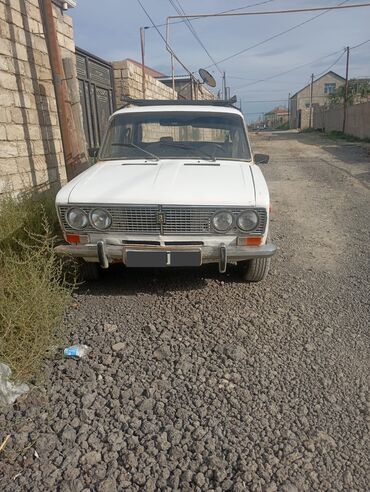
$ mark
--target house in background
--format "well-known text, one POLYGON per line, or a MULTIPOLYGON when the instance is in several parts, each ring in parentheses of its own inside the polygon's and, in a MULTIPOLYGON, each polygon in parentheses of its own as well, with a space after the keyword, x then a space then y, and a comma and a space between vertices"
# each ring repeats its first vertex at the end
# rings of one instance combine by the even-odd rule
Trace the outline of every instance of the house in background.
POLYGON ((289 115, 288 109, 285 107, 281 107, 279 106, 264 115, 264 121, 265 125, 269 128, 275 128, 279 127, 288 123, 289 115))
MULTIPOLYGON (((293 95, 290 99, 290 119, 289 117, 290 128, 303 129, 310 127, 310 108, 311 84, 308 84, 293 95)), ((312 87, 312 107, 324 106, 328 104, 330 94, 345 84, 345 79, 331 70, 325 74, 314 81, 312 87)))

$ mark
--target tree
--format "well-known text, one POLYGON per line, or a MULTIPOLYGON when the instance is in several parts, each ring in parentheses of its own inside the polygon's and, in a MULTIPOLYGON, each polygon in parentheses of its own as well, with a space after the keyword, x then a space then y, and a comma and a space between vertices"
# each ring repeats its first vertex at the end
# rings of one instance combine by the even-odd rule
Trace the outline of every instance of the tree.
MULTIPOLYGON (((368 101, 370 94, 370 79, 349 79, 348 90, 348 104, 355 104, 368 101)), ((344 102, 345 92, 345 87, 344 85, 337 88, 333 93, 329 95, 329 105, 335 105, 340 104, 344 102)))

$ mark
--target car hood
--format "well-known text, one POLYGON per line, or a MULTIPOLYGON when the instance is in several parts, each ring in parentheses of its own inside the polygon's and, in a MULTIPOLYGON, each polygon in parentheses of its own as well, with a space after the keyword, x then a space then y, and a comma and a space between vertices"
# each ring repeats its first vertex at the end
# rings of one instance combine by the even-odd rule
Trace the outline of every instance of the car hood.
POLYGON ((90 204, 163 204, 200 205, 256 206, 256 196, 252 168, 256 167, 242 161, 219 161, 215 162, 207 161, 184 160, 136 161, 130 162, 124 161, 106 161, 97 163, 65 186, 58 194, 57 203, 90 204))

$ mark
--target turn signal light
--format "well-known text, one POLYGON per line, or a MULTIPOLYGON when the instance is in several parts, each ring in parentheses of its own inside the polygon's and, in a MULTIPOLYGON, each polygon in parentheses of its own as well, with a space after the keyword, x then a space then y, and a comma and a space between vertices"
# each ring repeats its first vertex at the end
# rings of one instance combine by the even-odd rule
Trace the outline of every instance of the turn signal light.
POLYGON ((262 245, 263 239, 262 237, 241 237, 237 238, 237 245, 242 246, 258 246, 262 245))
POLYGON ((66 233, 65 236, 66 241, 71 244, 79 244, 80 242, 80 235, 76 234, 70 234, 66 233))

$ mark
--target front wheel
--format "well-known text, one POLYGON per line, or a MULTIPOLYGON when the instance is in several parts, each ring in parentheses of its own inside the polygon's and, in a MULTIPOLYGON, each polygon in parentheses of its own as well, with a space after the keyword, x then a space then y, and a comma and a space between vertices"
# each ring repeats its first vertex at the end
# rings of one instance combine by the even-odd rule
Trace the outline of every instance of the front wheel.
POLYGON ((270 264, 270 258, 269 257, 265 258, 255 258, 251 260, 241 262, 237 263, 241 270, 243 280, 247 282, 258 282, 263 280, 267 275, 269 270, 270 264))

